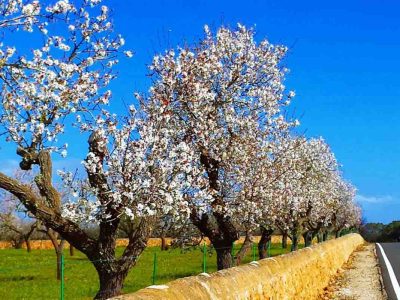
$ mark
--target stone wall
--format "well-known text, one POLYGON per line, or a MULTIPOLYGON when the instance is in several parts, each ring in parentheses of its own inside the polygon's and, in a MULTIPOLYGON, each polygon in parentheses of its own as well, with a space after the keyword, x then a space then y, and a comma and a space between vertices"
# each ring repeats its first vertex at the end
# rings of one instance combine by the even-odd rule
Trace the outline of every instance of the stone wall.
POLYGON ((200 299, 277 299, 281 300, 288 299, 317 299, 323 290, 328 284, 330 279, 345 262, 356 248, 365 242, 359 234, 348 234, 348 235, 287 254, 224 270, 211 274, 201 274, 176 280, 163 285, 149 287, 132 294, 120 296, 114 299, 133 300, 167 299, 175 300, 188 299, 195 300, 200 299))

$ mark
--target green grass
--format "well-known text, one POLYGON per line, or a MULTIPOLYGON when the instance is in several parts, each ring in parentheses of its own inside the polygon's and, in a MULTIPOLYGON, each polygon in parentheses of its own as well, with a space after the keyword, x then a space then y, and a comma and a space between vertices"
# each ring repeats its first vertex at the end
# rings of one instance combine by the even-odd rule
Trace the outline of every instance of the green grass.
MULTIPOLYGON (((31 254, 23 250, 8 249, 0 251, 0 300, 23 299, 59 299, 60 291, 60 283, 56 279, 56 257, 53 250, 32 250, 31 254)), ((157 269, 156 284, 161 284, 179 278, 198 274, 202 272, 202 263, 203 255, 200 248, 185 252, 178 249, 174 249, 166 251, 160 251, 159 247, 152 247, 146 249, 139 259, 137 264, 131 271, 125 281, 123 292, 130 293, 152 284, 153 256, 157 252, 157 269)), ((82 253, 76 251, 75 256, 71 257, 66 249, 65 254, 65 299, 92 299, 98 289, 98 281, 95 269, 82 253)), ((207 255, 207 273, 216 272, 216 255, 215 251, 207 255)), ((271 249, 271 256, 279 255, 289 250, 282 250, 279 244, 272 244, 271 249)), ((251 250, 241 263, 247 263, 253 260, 253 255, 251 250)), ((235 251, 239 249, 240 245, 235 245, 235 251)), ((121 254, 122 248, 116 250, 121 254)))

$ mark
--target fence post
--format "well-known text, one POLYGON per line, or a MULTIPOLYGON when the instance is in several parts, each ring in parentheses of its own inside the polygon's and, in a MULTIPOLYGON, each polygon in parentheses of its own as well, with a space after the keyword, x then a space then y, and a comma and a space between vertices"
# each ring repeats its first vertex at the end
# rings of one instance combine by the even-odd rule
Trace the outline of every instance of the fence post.
POLYGON ((203 273, 206 273, 206 263, 207 249, 205 241, 203 244, 203 273))
POLYGON ((60 285, 60 299, 63 300, 64 300, 64 256, 62 252, 61 256, 60 265, 60 278, 61 276, 60 285))
POLYGON ((155 252, 154 255, 153 266, 152 281, 152 285, 155 285, 156 280, 157 264, 157 255, 155 252))

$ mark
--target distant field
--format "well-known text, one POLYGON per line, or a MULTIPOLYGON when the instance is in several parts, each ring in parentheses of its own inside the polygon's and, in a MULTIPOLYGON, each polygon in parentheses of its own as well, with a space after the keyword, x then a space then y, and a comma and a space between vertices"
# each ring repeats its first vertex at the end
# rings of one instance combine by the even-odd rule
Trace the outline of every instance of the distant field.
MULTIPOLYGON (((53 250, 33 250, 29 254, 25 250, 6 249, 0 251, 0 300, 19 299, 59 299, 60 283, 55 279, 56 273, 56 258, 53 250)), ((160 251, 159 247, 148 247, 140 257, 137 265, 132 269, 125 282, 123 293, 132 292, 152 284, 153 256, 157 252, 157 277, 156 284, 164 283, 179 278, 198 274, 202 272, 202 253, 199 248, 186 252, 176 249, 165 251, 160 251)), ((75 256, 70 257, 66 248, 65 255, 65 299, 92 299, 97 290, 98 284, 96 271, 84 255, 76 251, 75 256)), ((207 259, 207 272, 216 272, 216 256, 214 251, 207 259)), ((282 249, 280 244, 271 244, 271 255, 275 256, 288 251, 282 249)), ((251 250, 242 263, 252 262, 252 253, 251 250)), ((235 251, 239 249, 240 245, 235 245, 235 251)), ((118 252, 122 253, 122 248, 118 248, 118 252)))
MULTIPOLYGON (((50 240, 31 240, 30 244, 32 249, 44 250, 45 249, 54 249, 50 240)), ((161 238, 150 238, 148 241, 147 246, 150 247, 161 246, 161 238)), ((0 249, 13 249, 11 242, 5 241, 0 241, 0 249)), ((126 246, 128 243, 128 239, 120 238, 116 240, 117 246, 126 246)), ((273 235, 271 238, 273 243, 280 243, 282 240, 282 235, 273 235)), ((242 235, 236 243, 239 244, 243 243, 245 237, 242 235)), ((260 236, 253 236, 253 241, 257 243, 260 239, 260 236)), ((166 238, 166 244, 169 245, 171 244, 172 240, 171 238, 166 238)), ((203 240, 208 244, 211 242, 206 238, 203 240)), ((300 239, 300 243, 304 243, 302 236, 300 239)), ((292 241, 288 238, 287 242, 289 245, 292 241)), ((69 245, 68 242, 65 242, 66 249, 69 245)), ((25 243, 21 247, 26 248, 25 243)))

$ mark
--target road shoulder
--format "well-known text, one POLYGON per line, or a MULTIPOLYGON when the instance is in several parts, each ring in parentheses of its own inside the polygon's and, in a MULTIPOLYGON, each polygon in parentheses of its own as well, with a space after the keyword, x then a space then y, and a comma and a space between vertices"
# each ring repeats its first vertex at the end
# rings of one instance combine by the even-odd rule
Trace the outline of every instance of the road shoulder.
POLYGON ((375 246, 372 244, 365 244, 357 249, 351 256, 349 260, 332 280, 330 284, 326 289, 324 294, 320 299, 351 300, 384 300, 388 299, 383 288, 378 261, 375 251, 375 246))

